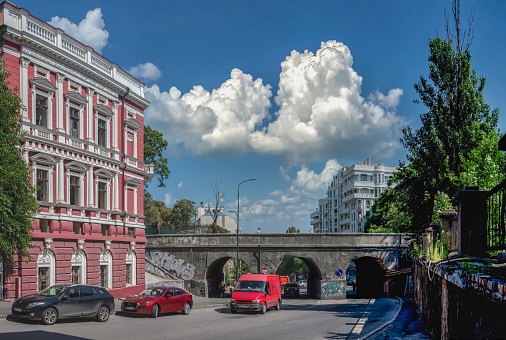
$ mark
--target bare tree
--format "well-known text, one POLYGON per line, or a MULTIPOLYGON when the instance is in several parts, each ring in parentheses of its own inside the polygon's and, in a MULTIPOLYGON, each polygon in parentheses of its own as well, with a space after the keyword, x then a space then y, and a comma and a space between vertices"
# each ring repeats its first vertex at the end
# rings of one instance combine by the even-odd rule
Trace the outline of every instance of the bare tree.
POLYGON ((214 206, 212 210, 210 207, 210 203, 208 203, 208 209, 212 217, 213 221, 213 225, 217 224, 217 221, 220 210, 223 208, 223 202, 225 198, 225 196, 221 188, 221 180, 215 180, 211 185, 214 197, 214 206))

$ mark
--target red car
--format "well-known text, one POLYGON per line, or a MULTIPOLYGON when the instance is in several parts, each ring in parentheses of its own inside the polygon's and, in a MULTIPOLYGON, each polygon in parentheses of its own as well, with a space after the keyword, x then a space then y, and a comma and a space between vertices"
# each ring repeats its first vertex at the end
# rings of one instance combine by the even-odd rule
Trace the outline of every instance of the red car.
POLYGON ((162 313, 176 312, 180 312, 185 315, 189 314, 193 305, 193 298, 191 293, 179 287, 162 286, 160 287, 153 287, 142 292, 141 294, 128 297, 121 303, 121 311, 127 313, 146 315, 150 315, 155 318, 162 313))

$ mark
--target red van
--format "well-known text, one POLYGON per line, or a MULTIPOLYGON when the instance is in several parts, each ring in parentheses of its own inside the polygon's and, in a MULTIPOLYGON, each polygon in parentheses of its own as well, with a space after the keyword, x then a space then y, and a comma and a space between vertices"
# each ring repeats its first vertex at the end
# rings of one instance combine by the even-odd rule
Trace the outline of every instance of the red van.
POLYGON ((279 310, 282 302, 282 293, 281 289, 280 278, 278 275, 270 274, 243 274, 240 277, 231 297, 230 304, 230 309, 232 313, 236 313, 237 310, 254 311, 259 311, 263 314, 265 314, 268 308, 274 307, 277 310, 279 310))

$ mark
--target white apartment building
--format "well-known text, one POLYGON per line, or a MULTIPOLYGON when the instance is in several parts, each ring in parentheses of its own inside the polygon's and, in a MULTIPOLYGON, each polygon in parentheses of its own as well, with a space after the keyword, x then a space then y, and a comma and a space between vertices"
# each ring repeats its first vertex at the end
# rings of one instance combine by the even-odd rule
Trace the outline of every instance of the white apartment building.
MULTIPOLYGON (((237 225, 236 221, 237 220, 226 214, 223 207, 218 209, 217 216, 216 224, 222 228, 227 229, 231 233, 237 233, 237 225)), ((199 226, 211 225, 213 222, 213 216, 215 208, 209 206, 205 206, 201 205, 201 206, 197 207, 197 219, 196 224, 199 226)))
POLYGON ((342 168, 334 175, 332 180, 327 189, 327 197, 319 200, 318 209, 311 214, 311 224, 315 233, 335 233, 364 232, 364 228, 365 222, 372 216, 372 207, 375 201, 382 193, 388 189, 388 181, 395 171, 396 167, 379 164, 372 165, 369 158, 363 163, 359 162, 349 167, 347 166, 342 168))

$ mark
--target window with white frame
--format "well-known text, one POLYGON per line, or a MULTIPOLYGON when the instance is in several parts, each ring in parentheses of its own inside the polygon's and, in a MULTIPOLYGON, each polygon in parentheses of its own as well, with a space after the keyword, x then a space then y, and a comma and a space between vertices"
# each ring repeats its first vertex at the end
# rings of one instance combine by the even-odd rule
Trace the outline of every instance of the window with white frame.
POLYGON ((69 109, 69 135, 76 138, 79 138, 80 124, 80 111, 77 107, 70 106, 69 109))
POLYGON ((38 126, 47 128, 52 129, 52 98, 54 93, 58 88, 50 82, 48 78, 48 73, 44 73, 45 77, 40 77, 32 78, 30 81, 32 89, 32 123, 38 126))
POLYGON ((86 284, 86 257, 84 251, 78 248, 72 255, 71 261, 72 271, 72 283, 77 284, 86 284))
POLYGON ((54 255, 50 249, 45 249, 38 255, 37 262, 37 284, 38 292, 54 284, 55 282, 55 259, 54 255))
POLYGON ((52 202, 52 187, 54 167, 57 162, 55 158, 49 155, 40 153, 31 157, 30 159, 32 163, 33 174, 32 180, 36 187, 36 197, 38 201, 47 202, 52 202))
POLYGON ((112 256, 109 250, 104 250, 100 255, 99 261, 100 265, 100 285, 105 288, 112 288, 112 256))
POLYGON ((72 161, 66 165, 67 171, 67 200, 70 205, 84 205, 84 176, 87 169, 84 165, 76 161, 72 161))
POLYGON ((36 94, 36 120, 35 124, 39 126, 46 127, 47 127, 48 109, 48 98, 39 94, 36 94))
POLYGON ((40 201, 48 202, 49 200, 49 171, 45 169, 41 168, 42 169, 36 169, 36 174, 37 182, 36 180, 37 192, 37 200, 40 201))
POLYGON ((96 136, 97 144, 103 147, 108 148, 110 143, 110 125, 111 119, 114 114, 106 105, 99 105, 95 107, 96 117, 96 133, 95 131, 96 136))
POLYGON ((110 201, 110 195, 111 189, 110 191, 111 181, 114 175, 109 171, 104 169, 100 169, 95 172, 96 180, 96 194, 97 208, 106 210, 109 209, 110 201))
POLYGON ((136 255, 134 251, 130 250, 126 255, 126 260, 125 258, 126 264, 126 275, 125 279, 126 285, 135 285, 136 283, 136 255))

